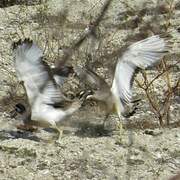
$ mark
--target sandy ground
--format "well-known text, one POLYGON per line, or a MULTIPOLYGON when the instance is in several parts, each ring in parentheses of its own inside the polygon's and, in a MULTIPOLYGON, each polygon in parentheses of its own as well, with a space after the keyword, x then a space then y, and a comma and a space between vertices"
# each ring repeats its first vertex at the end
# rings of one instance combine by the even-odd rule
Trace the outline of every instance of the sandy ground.
MULTIPOLYGON (((33 132, 18 130, 15 125, 19 122, 18 116, 16 119, 10 118, 10 112, 13 108, 16 102, 22 101, 22 97, 18 99, 13 96, 17 82, 13 65, 12 53, 10 49, 12 41, 25 37, 30 37, 38 42, 41 47, 45 47, 45 42, 50 41, 50 45, 45 48, 45 54, 52 62, 62 54, 57 54, 56 44, 52 39, 62 38, 60 43, 64 46, 69 46, 70 42, 84 29, 89 22, 99 11, 104 1, 98 3, 95 1, 54 1, 48 1, 48 6, 33 5, 35 6, 25 6, 15 5, 0 9, 1 18, 0 19, 0 55, 1 65, 0 73, 1 81, 0 93, 1 101, 5 103, 0 108, 0 179, 5 180, 37 180, 41 179, 54 180, 78 179, 107 180, 167 180, 180 171, 180 107, 179 96, 177 95, 171 99, 170 114, 170 121, 171 123, 169 127, 159 127, 156 119, 142 91, 135 86, 134 93, 142 98, 137 110, 136 114, 128 119, 122 118, 124 129, 121 136, 118 126, 117 116, 112 114, 103 128, 102 124, 104 116, 97 106, 93 106, 88 104, 80 109, 69 121, 65 131, 61 143, 47 141, 57 134, 51 129, 39 129, 33 132), (56 20, 62 25, 63 18, 57 19, 65 14, 66 25, 56 27, 56 20), (47 22, 37 17, 44 17, 48 14, 50 18, 47 22), (45 32, 50 26, 49 37, 45 32), (44 11, 48 13, 43 15, 44 11), (88 16, 92 13, 92 17, 88 16)), ((128 2, 124 4, 114 0, 106 14, 98 30, 109 43, 101 49, 110 53, 114 47, 122 46, 126 37, 130 34, 138 32, 143 23, 142 21, 137 27, 133 23, 137 15, 128 12, 127 4, 138 13, 143 7, 147 7, 147 14, 143 19, 146 23, 153 15, 153 10, 156 6, 156 1, 143 1, 137 0, 133 3, 128 2)), ((84 63, 84 56, 83 52, 88 51, 89 41, 83 44, 79 52, 72 56, 72 64, 84 63)), ((171 18, 172 31, 178 26, 180 9, 178 2, 174 1, 176 5, 171 18)), ((171 60, 178 61, 178 44, 180 36, 174 32, 173 37, 174 47, 171 60)), ((159 79, 155 85, 155 96, 162 97, 165 87, 163 79, 159 79)), ((178 79, 179 75, 179 64, 171 73, 171 79, 172 83, 178 79)), ((163 14, 165 10, 159 9, 159 14, 158 18, 155 22, 165 23, 163 14)), ((99 72, 110 81, 110 76, 106 67, 103 70, 99 68, 99 72)), ((156 72, 154 70, 148 73, 150 78, 154 76, 156 72)), ((22 88, 18 93, 23 95, 22 88)))

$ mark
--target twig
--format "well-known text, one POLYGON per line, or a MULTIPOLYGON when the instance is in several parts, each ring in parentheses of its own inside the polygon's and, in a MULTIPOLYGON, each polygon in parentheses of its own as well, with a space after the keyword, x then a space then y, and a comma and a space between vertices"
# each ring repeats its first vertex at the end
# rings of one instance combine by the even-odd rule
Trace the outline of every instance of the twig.
POLYGON ((153 83, 153 82, 163 75, 165 73, 171 69, 172 68, 179 63, 180 63, 178 60, 176 63, 167 67, 165 68, 167 69, 162 69, 164 70, 155 77, 148 83, 148 87, 146 88, 149 88, 153 83))

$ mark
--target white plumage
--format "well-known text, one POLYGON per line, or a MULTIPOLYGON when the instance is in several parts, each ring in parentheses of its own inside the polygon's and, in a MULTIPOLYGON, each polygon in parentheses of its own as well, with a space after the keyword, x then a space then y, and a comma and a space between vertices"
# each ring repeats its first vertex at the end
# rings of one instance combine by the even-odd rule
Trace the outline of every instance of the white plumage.
POLYGON ((115 73, 111 89, 111 91, 115 98, 116 106, 117 109, 119 113, 123 113, 125 110, 125 105, 131 102, 132 98, 132 79, 137 68, 145 69, 155 65, 157 63, 158 63, 167 51, 167 47, 165 41, 157 35, 156 35, 154 36, 153 36, 137 42, 128 47, 127 49, 121 57, 119 57, 118 61, 116 66, 115 73))
POLYGON ((107 83, 100 77, 95 73, 88 69, 75 68, 75 71, 82 81, 86 81, 90 85, 94 92, 95 93, 87 98, 96 100, 103 101, 106 105, 107 109, 107 113, 111 112, 115 104, 115 107, 119 117, 122 115, 126 115, 126 107, 131 103, 132 99, 132 89, 133 79, 135 72, 137 68, 145 69, 154 65, 159 62, 164 55, 168 49, 166 45, 165 40, 158 35, 153 36, 137 42, 128 47, 121 57, 119 57, 116 66, 114 74, 114 79, 110 88, 107 83))
POLYGON ((49 66, 42 59, 43 55, 42 50, 37 47, 33 42, 26 38, 23 42, 20 41, 14 44, 15 67, 17 72, 18 79, 23 82, 27 95, 30 107, 31 107, 31 124, 33 122, 37 125, 44 127, 51 127, 59 130, 58 123, 60 122, 77 110, 78 110, 81 105, 80 101, 73 102, 67 99, 63 94, 54 79, 49 66), (60 105, 58 108, 58 103, 60 105))

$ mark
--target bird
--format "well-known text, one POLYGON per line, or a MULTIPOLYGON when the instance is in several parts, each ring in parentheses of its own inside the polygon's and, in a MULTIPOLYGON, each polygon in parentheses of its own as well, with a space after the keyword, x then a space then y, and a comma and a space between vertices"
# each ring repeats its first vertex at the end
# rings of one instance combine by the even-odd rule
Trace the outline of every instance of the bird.
POLYGON ((110 113, 114 110, 116 111, 120 120, 121 120, 121 116, 125 116, 125 118, 128 114, 132 115, 134 111, 130 110, 134 101, 132 95, 132 87, 135 75, 139 69, 146 69, 155 66, 169 50, 168 46, 165 40, 165 38, 161 38, 160 35, 154 35, 134 43, 127 47, 127 48, 118 58, 115 69, 114 76, 111 86, 101 77, 96 73, 89 68, 85 68, 78 66, 74 67, 74 70, 77 76, 92 89, 92 94, 87 96, 87 99, 90 99, 102 102, 105 104, 106 110, 106 119, 110 113))
POLYGON ((27 39, 17 41, 13 43, 12 48, 13 46, 13 53, 15 65, 15 68, 18 80, 22 83, 26 93, 28 102, 29 109, 26 114, 27 119, 26 124, 28 124, 43 127, 48 127, 56 129, 58 133, 57 141, 61 140, 63 129, 59 124, 71 115, 80 108, 83 100, 83 98, 74 100, 74 101, 70 100, 63 94, 61 89, 54 79, 53 74, 50 67, 43 59, 43 52, 31 39, 25 38, 27 39))

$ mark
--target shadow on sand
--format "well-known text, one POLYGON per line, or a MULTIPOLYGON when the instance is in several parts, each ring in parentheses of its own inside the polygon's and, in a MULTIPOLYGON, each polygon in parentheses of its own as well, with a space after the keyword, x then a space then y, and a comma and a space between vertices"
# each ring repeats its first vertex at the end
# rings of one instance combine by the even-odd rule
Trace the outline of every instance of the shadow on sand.
POLYGON ((42 140, 39 138, 33 134, 31 133, 33 132, 25 131, 7 130, 1 130, 0 133, 0 140, 16 139, 22 138, 23 139, 33 140, 34 141, 39 142, 42 140))
POLYGON ((78 129, 75 134, 76 135, 80 137, 98 137, 107 136, 111 136, 112 132, 111 130, 105 129, 104 125, 102 124, 96 124, 88 122, 82 122, 77 125, 79 125, 78 129))

